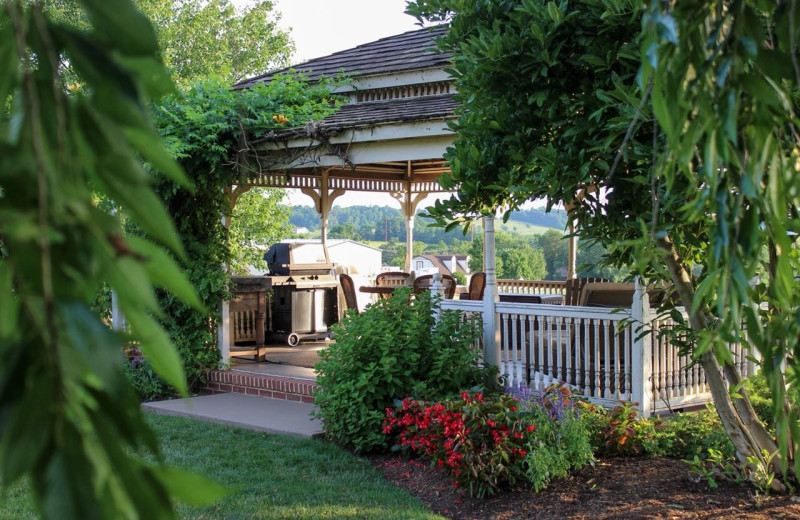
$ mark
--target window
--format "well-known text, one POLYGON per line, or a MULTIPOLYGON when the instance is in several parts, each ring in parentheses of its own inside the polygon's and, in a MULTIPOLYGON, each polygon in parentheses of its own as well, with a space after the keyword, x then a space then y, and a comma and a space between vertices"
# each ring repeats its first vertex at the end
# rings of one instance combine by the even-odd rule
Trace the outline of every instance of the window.
POLYGON ((416 263, 416 265, 415 269, 420 270, 423 268, 423 261, 418 260, 416 263))

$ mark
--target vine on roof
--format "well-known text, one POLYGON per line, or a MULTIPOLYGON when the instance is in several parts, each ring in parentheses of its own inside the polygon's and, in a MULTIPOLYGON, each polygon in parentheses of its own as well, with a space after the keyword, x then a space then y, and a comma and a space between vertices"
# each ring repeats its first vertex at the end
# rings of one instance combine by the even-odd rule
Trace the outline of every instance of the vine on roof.
POLYGON ((206 311, 191 309, 166 292, 159 295, 165 312, 164 326, 174 341, 185 364, 190 385, 202 381, 206 371, 218 366, 217 329, 220 302, 228 296, 228 274, 224 268, 233 261, 228 231, 221 217, 231 218, 230 189, 248 178, 248 164, 242 158, 258 153, 254 144, 280 129, 301 128, 309 121, 318 121, 335 111, 342 102, 331 93, 335 82, 325 81, 311 85, 300 76, 279 76, 267 85, 259 84, 248 89, 233 91, 221 80, 207 80, 196 83, 189 89, 166 97, 153 107, 155 122, 169 149, 195 185, 192 193, 171 181, 157 178, 155 189, 164 201, 181 237, 188 259, 182 266, 196 289, 206 311))

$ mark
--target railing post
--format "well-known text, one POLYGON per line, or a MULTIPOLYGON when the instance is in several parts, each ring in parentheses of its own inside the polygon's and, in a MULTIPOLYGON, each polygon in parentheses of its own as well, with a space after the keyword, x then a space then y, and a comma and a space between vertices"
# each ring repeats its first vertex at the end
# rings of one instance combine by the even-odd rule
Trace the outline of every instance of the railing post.
MULTIPOLYGON (((432 283, 430 287, 431 296, 434 297, 438 295, 439 297, 439 302, 443 301, 445 296, 445 288, 442 282, 442 274, 437 272, 432 275, 432 283)), ((434 317, 435 321, 439 321, 441 311, 441 307, 436 307, 434 317)))
POLYGON ((218 325, 218 346, 221 354, 220 365, 222 367, 227 366, 230 361, 230 349, 231 341, 229 307, 229 301, 225 300, 222 300, 219 307, 221 315, 218 325))
POLYGON ((494 215, 483 216, 484 242, 484 270, 486 274, 486 284, 483 302, 483 324, 484 328, 483 337, 484 361, 499 368, 501 364, 499 316, 496 311, 496 303, 499 299, 496 272, 496 256, 494 226, 494 215))
POLYGON ((645 335, 645 330, 650 328, 652 319, 650 310, 649 297, 645 287, 641 285, 639 277, 636 277, 631 312, 632 316, 631 333, 633 339, 631 361, 631 393, 632 401, 639 403, 639 410, 642 416, 646 417, 651 414, 653 405, 652 398, 652 331, 645 335))

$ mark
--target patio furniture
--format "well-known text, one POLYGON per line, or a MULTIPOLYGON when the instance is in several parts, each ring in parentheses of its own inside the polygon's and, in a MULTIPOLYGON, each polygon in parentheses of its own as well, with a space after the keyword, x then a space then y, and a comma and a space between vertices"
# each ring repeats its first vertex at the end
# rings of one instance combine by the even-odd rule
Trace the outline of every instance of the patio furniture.
POLYGON ((359 292, 371 294, 376 294, 382 298, 390 298, 391 296, 398 287, 404 287, 402 286, 359 286, 359 292))
MULTIPOLYGON (((387 272, 383 272, 377 275, 376 280, 376 286, 394 287, 407 285, 411 274, 403 271, 389 271, 387 272)), ((380 298, 390 298, 392 294, 390 290, 388 293, 380 292, 378 293, 380 298)))
MULTIPOLYGON (((433 275, 422 275, 414 279, 413 288, 415 294, 418 294, 425 290, 429 290, 433 284, 433 275)), ((441 282, 444 287, 445 293, 445 298, 452 299, 455 293, 457 283, 454 277, 446 274, 442 274, 441 282)))
POLYGON ((484 272, 479 271, 472 274, 469 284, 468 291, 469 292, 460 294, 460 299, 465 300, 482 300, 486 284, 486 276, 484 272))
POLYGON ((588 283, 595 283, 610 282, 609 279, 598 277, 586 277, 582 278, 575 278, 566 280, 566 294, 564 304, 567 305, 579 305, 581 292, 584 286, 588 283))
POLYGON ((339 274, 340 282, 346 305, 348 310, 352 309, 358 314, 360 314, 357 301, 354 282, 350 276, 346 274, 339 274))
POLYGON ((580 295, 579 305, 597 307, 622 307, 629 308, 632 304, 634 289, 634 283, 626 283, 590 282, 583 285, 580 295))

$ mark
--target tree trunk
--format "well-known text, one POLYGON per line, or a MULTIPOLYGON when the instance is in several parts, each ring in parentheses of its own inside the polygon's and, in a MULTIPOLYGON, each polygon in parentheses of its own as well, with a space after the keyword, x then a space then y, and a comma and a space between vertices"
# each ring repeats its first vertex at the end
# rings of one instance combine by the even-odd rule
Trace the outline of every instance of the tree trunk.
MULTIPOLYGON (((716 409, 722 423, 737 452, 740 461, 746 464, 749 460, 756 460, 764 467, 780 475, 780 456, 777 452, 777 445, 758 419, 747 394, 741 389, 737 392, 740 397, 734 399, 729 391, 729 384, 732 388, 739 383, 742 378, 731 364, 721 366, 711 350, 700 356, 698 360, 703 367, 716 409), (763 449, 769 454, 776 454, 770 462, 763 456, 763 449)), ((691 277, 669 237, 657 240, 657 245, 665 251, 665 262, 681 302, 688 311, 692 309, 695 295, 691 277)), ((700 331, 707 329, 710 324, 700 308, 689 314, 689 322, 693 331, 700 331)), ((774 491, 784 491, 785 487, 776 477, 771 484, 774 491)))

